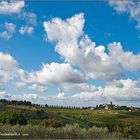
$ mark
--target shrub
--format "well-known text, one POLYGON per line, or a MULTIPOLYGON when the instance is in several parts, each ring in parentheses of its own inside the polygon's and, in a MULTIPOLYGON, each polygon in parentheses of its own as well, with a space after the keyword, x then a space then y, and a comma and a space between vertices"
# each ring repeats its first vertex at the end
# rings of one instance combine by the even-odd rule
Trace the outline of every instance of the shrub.
MULTIPOLYGON (((66 125, 62 127, 55 128, 53 127, 49 127, 38 125, 16 125, 12 126, 8 125, 7 124, 3 125, 0 124, 0 133, 15 133, 21 134, 20 136, 16 137, 12 137, 14 140, 14 138, 18 138, 40 139, 125 139, 126 137, 123 133, 115 132, 110 133, 108 129, 107 128, 97 127, 94 126, 94 127, 86 129, 84 128, 79 127, 79 125, 77 124, 70 125, 66 125), (28 134, 28 136, 22 136, 22 134, 28 134)), ((130 139, 138 138, 139 140, 140 136, 139 132, 138 132, 136 137, 132 135, 130 136, 129 134, 127 138, 132 138, 130 139)), ((0 139, 5 138, 11 138, 11 137, 5 136, 1 136, 0 134, 0 139)))
POLYGON ((106 125, 109 131, 109 132, 114 133, 115 132, 120 135, 124 138, 132 138, 130 139, 135 138, 136 139, 140 138, 140 128, 137 126, 133 124, 119 124, 111 122, 110 122, 106 125))
POLYGON ((7 111, 0 113, 0 123, 7 124, 15 125, 18 124, 23 125, 27 124, 27 120, 23 114, 21 113, 23 112, 18 111, 11 110, 7 111))
POLYGON ((61 127, 65 125, 65 123, 61 120, 49 119, 45 119, 45 121, 44 119, 42 123, 44 127, 45 126, 48 127, 49 126, 54 127, 58 128, 56 127, 61 127))
MULTIPOLYGON (((105 131, 104 128, 96 128, 96 127, 92 129, 87 129, 79 127, 79 125, 78 124, 75 124, 71 125, 67 125, 63 127, 53 128, 55 127, 48 127, 36 125, 30 125, 22 126, 18 125, 10 126, 8 125, 0 126, 0 132, 3 133, 3 132, 6 133, 6 132, 11 133, 16 133, 14 132, 21 134, 21 135, 20 136, 16 137, 11 137, 14 138, 25 138, 25 137, 22 136, 22 134, 29 134, 28 135, 26 138, 34 139, 89 139, 102 138, 106 138, 107 135, 108 137, 108 132, 105 128, 105 131)), ((0 136, 0 140, 2 138, 11 138, 7 136, 5 137, 0 136)))

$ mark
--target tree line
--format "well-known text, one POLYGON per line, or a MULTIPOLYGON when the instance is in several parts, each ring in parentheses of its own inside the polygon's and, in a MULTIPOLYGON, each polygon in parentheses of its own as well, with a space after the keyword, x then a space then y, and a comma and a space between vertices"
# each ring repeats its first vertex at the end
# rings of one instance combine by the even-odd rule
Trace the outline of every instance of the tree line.
POLYGON ((39 107, 43 108, 44 107, 58 109, 82 109, 82 108, 75 106, 69 106, 55 105, 41 104, 32 103, 32 102, 24 100, 24 101, 11 100, 1 99, 0 98, 0 103, 4 105, 21 105, 30 106, 39 107))

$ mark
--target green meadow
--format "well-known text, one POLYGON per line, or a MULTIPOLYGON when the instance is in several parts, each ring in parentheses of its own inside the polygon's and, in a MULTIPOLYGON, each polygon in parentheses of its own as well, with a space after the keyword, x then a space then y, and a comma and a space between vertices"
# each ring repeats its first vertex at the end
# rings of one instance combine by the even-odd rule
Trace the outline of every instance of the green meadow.
POLYGON ((19 105, 4 105, 0 104, 0 138, 54 138, 52 139, 59 138, 87 138, 91 139, 94 138, 123 138, 130 138, 140 139, 140 110, 133 110, 131 113, 127 110, 107 110, 101 109, 103 110, 80 109, 67 109, 57 108, 39 107, 19 105), (3 136, 3 133, 12 133, 14 132, 19 132, 18 136, 3 136), (26 137, 23 135, 27 133, 26 137), (15 119, 16 118, 19 120, 15 121, 15 119), (12 121, 12 116, 13 118, 14 121, 12 121), (19 117, 21 119, 18 119, 18 115, 19 117))

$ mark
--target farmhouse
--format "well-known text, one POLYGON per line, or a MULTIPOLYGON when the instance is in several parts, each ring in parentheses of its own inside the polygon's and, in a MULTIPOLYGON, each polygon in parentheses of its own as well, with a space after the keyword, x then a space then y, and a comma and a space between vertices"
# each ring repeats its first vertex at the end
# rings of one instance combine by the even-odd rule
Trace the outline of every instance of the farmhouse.
POLYGON ((107 104, 107 102, 104 106, 104 109, 108 110, 106 109, 112 109, 113 106, 111 101, 110 104, 107 104))

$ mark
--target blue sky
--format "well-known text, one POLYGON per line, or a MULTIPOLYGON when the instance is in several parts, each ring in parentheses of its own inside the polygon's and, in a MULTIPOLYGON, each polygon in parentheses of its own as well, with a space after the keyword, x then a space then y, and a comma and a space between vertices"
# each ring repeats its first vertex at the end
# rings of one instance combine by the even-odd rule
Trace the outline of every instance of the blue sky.
POLYGON ((0 4, 0 72, 0 85, 1 89, 0 94, 0 98, 4 98, 22 100, 30 100, 34 102, 53 104, 70 105, 84 106, 89 105, 93 105, 112 101, 117 104, 125 104, 139 106, 140 96, 140 27, 140 12, 139 3, 131 1, 125 2, 117 1, 119 2, 109 1, 103 2, 92 1, 88 2, 64 1, 53 2, 47 1, 9 1, 11 2, 1 1, 0 4))

